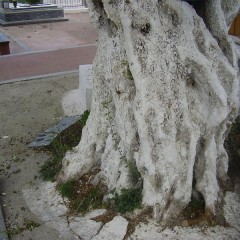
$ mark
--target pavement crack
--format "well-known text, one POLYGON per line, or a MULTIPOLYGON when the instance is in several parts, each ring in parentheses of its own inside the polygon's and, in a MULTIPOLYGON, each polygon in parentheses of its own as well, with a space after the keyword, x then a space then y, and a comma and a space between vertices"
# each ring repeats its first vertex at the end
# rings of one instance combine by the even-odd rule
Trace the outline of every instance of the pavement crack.
POLYGON ((69 227, 70 232, 78 238, 76 239, 83 240, 84 240, 81 236, 75 233, 72 228, 69 227))
POLYGON ((97 233, 91 237, 91 239, 99 234, 102 229, 105 225, 104 222, 101 227, 99 229, 97 233))

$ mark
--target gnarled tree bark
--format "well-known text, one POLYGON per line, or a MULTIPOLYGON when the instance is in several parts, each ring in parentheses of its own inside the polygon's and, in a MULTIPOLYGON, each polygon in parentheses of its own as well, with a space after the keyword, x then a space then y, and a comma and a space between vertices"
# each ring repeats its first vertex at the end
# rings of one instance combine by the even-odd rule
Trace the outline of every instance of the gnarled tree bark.
POLYGON ((135 183, 131 179, 128 164, 130 162, 135 165, 141 175, 143 191, 143 206, 153 206, 155 219, 166 223, 170 219, 175 216, 189 203, 193 189, 199 192, 204 196, 206 209, 214 213, 220 189, 219 182, 227 179, 228 157, 223 144, 231 124, 238 114, 239 102, 239 86, 237 58, 234 44, 228 34, 230 24, 239 9, 239 0, 217 0, 201 1, 195 8, 185 1, 175 0, 93 0, 88 3, 91 18, 99 29, 98 50, 94 61, 93 74, 94 84, 92 110, 78 146, 64 158, 60 179, 64 181, 70 178, 78 178, 96 166, 100 166, 102 178, 109 190, 135 187, 135 183))

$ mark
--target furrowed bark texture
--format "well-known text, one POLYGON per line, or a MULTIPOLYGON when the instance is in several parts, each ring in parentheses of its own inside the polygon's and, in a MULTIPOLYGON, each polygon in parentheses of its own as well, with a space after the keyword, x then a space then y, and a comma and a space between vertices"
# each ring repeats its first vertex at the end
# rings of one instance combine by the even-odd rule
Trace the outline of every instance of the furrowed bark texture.
POLYGON ((96 166, 101 169, 101 175, 109 190, 134 187, 136 183, 131 178, 129 164, 134 165, 141 174, 143 189, 143 206, 153 206, 155 219, 165 222, 175 216, 189 203, 194 188, 204 196, 206 208, 213 212, 218 199, 219 187, 218 181, 227 179, 228 157, 223 145, 227 132, 238 113, 239 103, 238 97, 239 89, 238 69, 234 43, 227 33, 231 21, 239 9, 239 1, 224 1, 219 0, 205 1, 195 9, 185 1, 175 0, 93 0, 88 2, 91 18, 99 29, 98 50, 94 62, 93 75, 94 85, 92 109, 80 143, 73 151, 68 153, 63 161, 63 168, 60 177, 63 181, 81 176, 96 166))

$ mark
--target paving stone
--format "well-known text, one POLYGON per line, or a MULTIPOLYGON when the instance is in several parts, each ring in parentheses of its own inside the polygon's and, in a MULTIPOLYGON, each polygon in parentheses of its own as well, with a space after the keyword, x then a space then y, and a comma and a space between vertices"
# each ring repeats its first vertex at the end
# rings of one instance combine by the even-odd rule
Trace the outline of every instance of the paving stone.
MULTIPOLYGON (((84 218, 80 217, 76 217, 74 221, 70 222, 70 227, 75 234, 78 235, 81 239, 88 240, 92 239, 93 236, 96 235, 101 228, 103 224, 104 223, 94 221, 92 220, 88 220, 84 218)), ((103 237, 102 239, 104 239, 103 237)))
POLYGON ((86 214, 84 218, 89 219, 96 218, 94 217, 100 216, 106 213, 108 211, 105 209, 96 209, 86 214))
POLYGON ((31 143, 30 143, 28 147, 33 148, 44 147, 49 146, 56 137, 57 137, 58 133, 42 133, 38 135, 35 140, 31 143))
POLYGON ((126 233, 128 224, 128 221, 124 218, 120 216, 117 216, 113 218, 113 220, 103 226, 103 227, 99 233, 100 234, 98 234, 91 239, 93 240, 115 240, 122 240, 124 237, 126 233))

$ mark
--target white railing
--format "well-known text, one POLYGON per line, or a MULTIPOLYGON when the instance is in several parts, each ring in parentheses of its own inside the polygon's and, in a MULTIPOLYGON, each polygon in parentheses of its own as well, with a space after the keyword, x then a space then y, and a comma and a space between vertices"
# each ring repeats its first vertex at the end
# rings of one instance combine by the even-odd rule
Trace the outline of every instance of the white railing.
POLYGON ((56 5, 59 7, 65 8, 63 9, 66 10, 75 10, 80 9, 87 8, 86 0, 43 0, 44 5, 45 4, 50 4, 48 3, 56 5))

